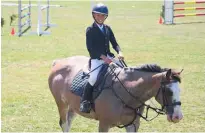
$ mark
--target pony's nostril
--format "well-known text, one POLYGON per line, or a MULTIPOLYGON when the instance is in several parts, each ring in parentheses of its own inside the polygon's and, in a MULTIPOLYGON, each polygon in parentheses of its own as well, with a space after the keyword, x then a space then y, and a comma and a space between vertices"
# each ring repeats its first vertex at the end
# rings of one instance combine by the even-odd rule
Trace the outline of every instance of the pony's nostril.
POLYGON ((174 119, 179 119, 179 117, 177 116, 175 116, 174 119))
POLYGON ((178 116, 174 116, 173 119, 174 120, 180 120, 183 119, 178 116))

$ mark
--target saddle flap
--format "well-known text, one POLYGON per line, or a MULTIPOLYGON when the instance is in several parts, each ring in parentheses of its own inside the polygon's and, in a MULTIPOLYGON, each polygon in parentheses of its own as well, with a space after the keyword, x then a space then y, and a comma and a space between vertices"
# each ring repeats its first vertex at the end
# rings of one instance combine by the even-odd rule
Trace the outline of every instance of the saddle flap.
MULTIPOLYGON (((85 71, 84 72, 84 68, 83 70, 79 71, 77 75, 75 76, 73 82, 72 80, 71 90, 70 88, 71 92, 72 92, 77 95, 82 97, 85 86, 87 84, 89 77, 89 73, 85 71)), ((101 92, 103 90, 104 86, 106 80, 107 70, 109 66, 110 65, 107 64, 103 65, 98 75, 97 80, 94 86, 93 93, 93 99, 97 98, 97 97, 101 92)))

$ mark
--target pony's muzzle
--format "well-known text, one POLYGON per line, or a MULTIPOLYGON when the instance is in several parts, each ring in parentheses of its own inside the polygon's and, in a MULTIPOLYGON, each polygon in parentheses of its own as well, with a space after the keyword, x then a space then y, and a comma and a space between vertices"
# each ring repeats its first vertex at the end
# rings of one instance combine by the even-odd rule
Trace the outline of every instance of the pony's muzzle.
POLYGON ((182 111, 174 111, 173 114, 167 114, 167 119, 169 122, 178 123, 181 119, 182 121, 183 116, 181 112, 182 111))

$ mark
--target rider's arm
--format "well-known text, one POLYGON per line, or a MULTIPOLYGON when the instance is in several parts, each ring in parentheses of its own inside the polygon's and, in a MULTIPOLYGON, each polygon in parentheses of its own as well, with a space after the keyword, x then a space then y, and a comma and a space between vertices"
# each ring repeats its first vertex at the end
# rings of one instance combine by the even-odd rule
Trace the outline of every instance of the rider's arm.
POLYGON ((121 52, 120 46, 119 46, 117 42, 114 34, 112 30, 109 26, 107 26, 109 31, 109 35, 110 41, 114 50, 119 54, 119 52, 121 52))
POLYGON ((88 27, 86 31, 86 43, 87 49, 89 53, 91 58, 93 59, 100 58, 101 54, 102 53, 98 53, 96 49, 94 49, 93 44, 94 46, 93 41, 94 34, 91 27, 88 27))

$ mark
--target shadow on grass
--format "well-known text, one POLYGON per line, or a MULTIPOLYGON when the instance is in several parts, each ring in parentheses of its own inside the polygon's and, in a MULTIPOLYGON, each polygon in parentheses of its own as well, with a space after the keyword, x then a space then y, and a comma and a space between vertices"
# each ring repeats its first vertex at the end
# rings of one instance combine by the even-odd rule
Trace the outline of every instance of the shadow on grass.
POLYGON ((44 31, 46 31, 51 27, 46 27, 44 31))
POLYGON ((28 27, 22 31, 21 35, 17 35, 20 37, 21 36, 31 28, 31 26, 28 27))
MULTIPOLYGON (((49 26, 45 28, 44 31, 46 31, 51 27, 49 26)), ((40 36, 44 35, 42 34, 38 35, 40 36)))
POLYGON ((177 25, 190 24, 196 24, 205 23, 205 21, 201 21, 197 22, 185 22, 179 23, 175 23, 172 25, 177 25))

